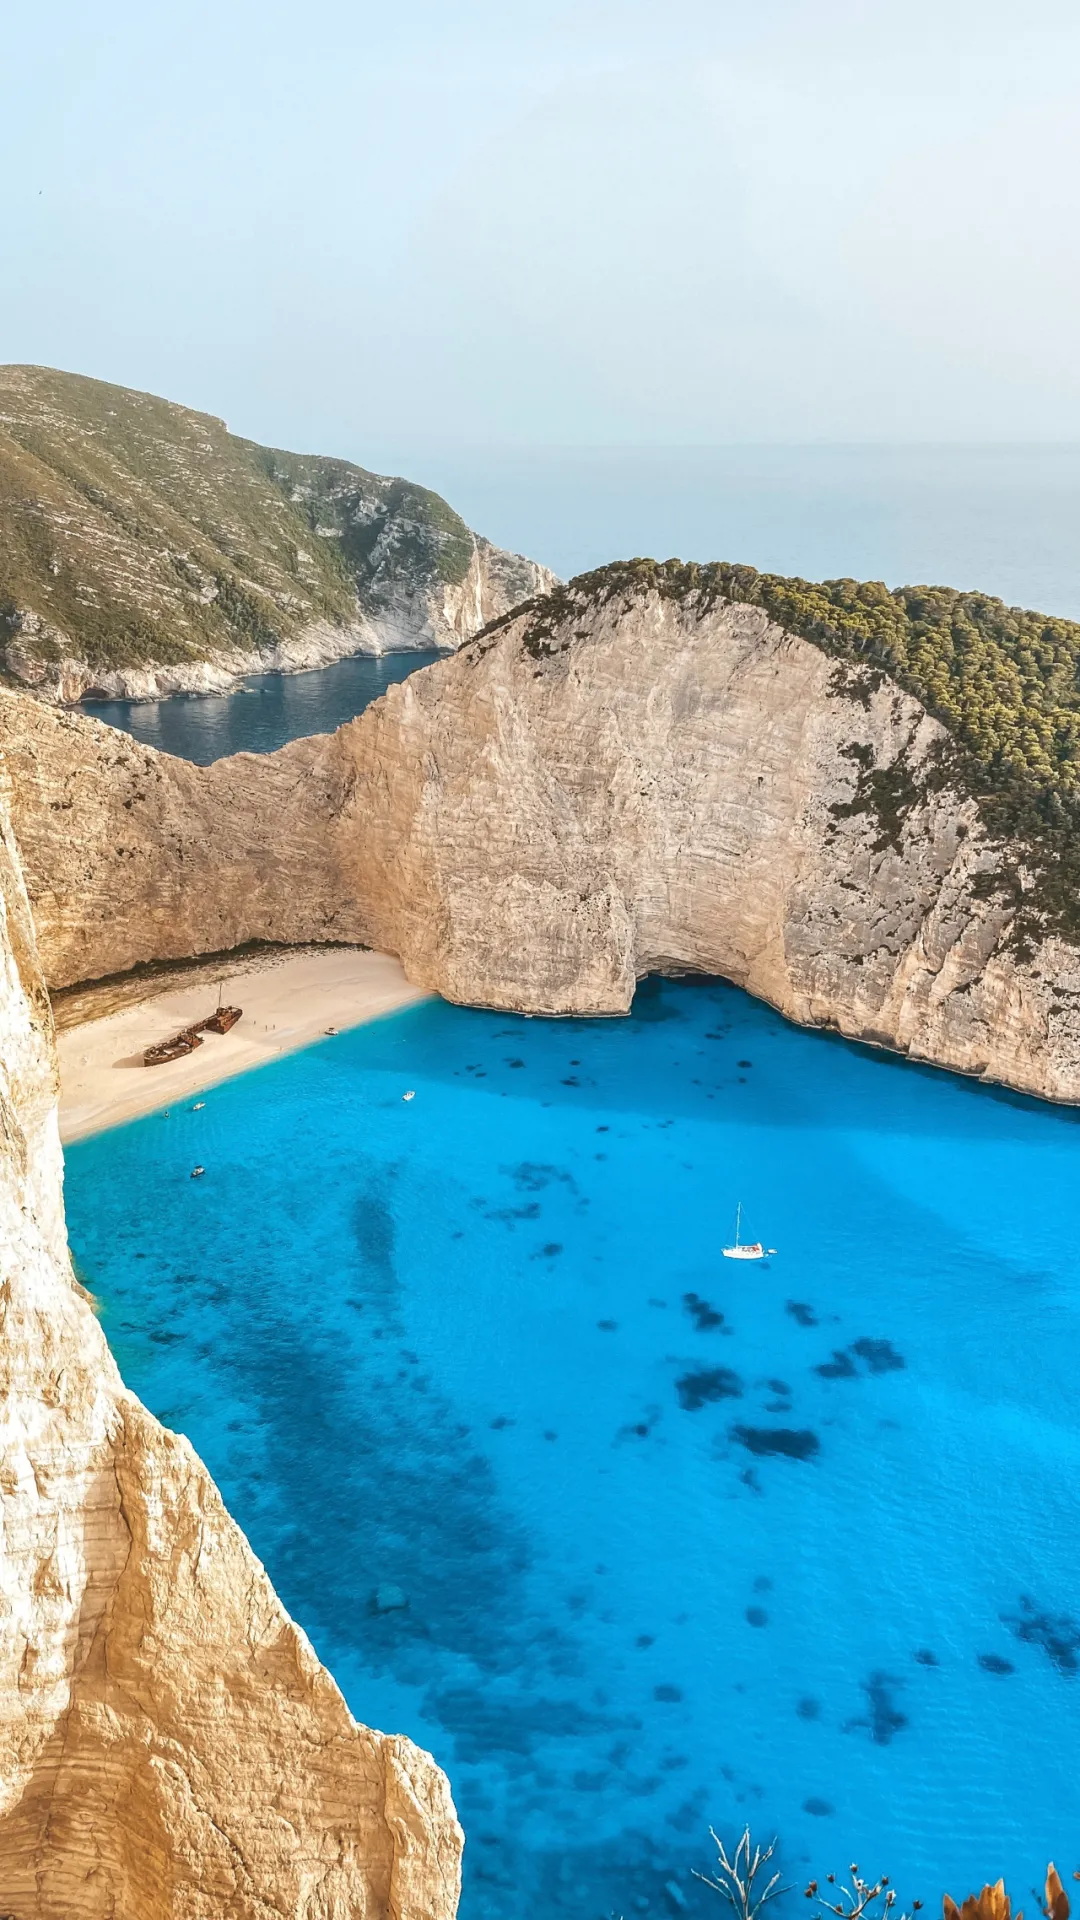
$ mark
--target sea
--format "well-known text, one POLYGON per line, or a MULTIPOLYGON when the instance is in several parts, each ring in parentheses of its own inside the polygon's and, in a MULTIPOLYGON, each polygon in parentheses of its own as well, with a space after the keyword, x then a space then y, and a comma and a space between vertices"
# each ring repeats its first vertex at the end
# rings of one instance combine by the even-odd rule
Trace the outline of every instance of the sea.
POLYGON ((942 584, 988 592, 1012 603, 1080 620, 1080 445, 1031 446, 806 446, 495 449, 386 447, 382 457, 419 475, 446 495, 469 522, 499 544, 542 560, 563 578, 632 555, 736 561, 813 580, 844 576, 903 584, 942 584))
POLYGON ((445 655, 432 649, 378 655, 362 654, 298 674, 269 673, 246 676, 230 693, 214 695, 186 694, 141 701, 99 700, 83 702, 85 712, 132 735, 143 744, 204 766, 238 752, 269 753, 298 737, 333 731, 360 713, 390 686, 445 655))
MULTIPOLYGON (((447 1768, 467 1835, 462 1920, 706 1920, 722 1906, 703 1879, 748 1824, 791 1888, 777 1914, 806 1913, 801 1888, 854 1862, 932 1908, 1003 1874, 1025 1908, 1049 1857, 1071 1870, 1080 1840, 1080 1268, 1080 1116, 793 1026, 725 982, 646 980, 627 1019, 543 1021, 426 1002, 331 1039, 66 1151, 71 1244, 126 1380, 166 1424, 190 1435, 279 1590, 364 1722, 413 1736, 447 1768), (777 1250, 760 1264, 724 1260, 740 1203, 743 1234, 777 1250)), ((1080 457, 1074 449, 945 456, 804 450, 784 467, 777 449, 712 465, 708 487, 658 460, 650 516, 630 462, 620 514, 613 467, 587 463, 546 543, 543 471, 482 497, 427 470, 485 530, 569 570, 635 548, 799 570, 978 585, 1050 611, 1080 614, 1080 457)), ((335 724, 372 683, 342 693, 342 666, 213 699, 168 701, 123 725, 194 760, 335 724)), ((355 667, 395 677, 422 662, 401 656, 355 667)))
POLYGON ((1080 1333, 1080 1116, 794 1027, 729 984, 644 981, 629 1019, 543 1021, 427 1002, 319 1044, 66 1152, 71 1244, 126 1380, 166 1424, 189 1435, 282 1595, 364 1722, 411 1735, 448 1769, 467 1837, 463 1920, 582 1920, 717 1913, 710 1827, 732 1848, 746 1823, 795 1889, 856 1862, 932 1908, 1002 1874, 1022 1897, 1051 1858, 1073 1865, 1080 1824, 1080 1412, 1076 1394, 1080 1333), (724 1260, 741 1202, 743 1234, 777 1249, 761 1264, 724 1260))

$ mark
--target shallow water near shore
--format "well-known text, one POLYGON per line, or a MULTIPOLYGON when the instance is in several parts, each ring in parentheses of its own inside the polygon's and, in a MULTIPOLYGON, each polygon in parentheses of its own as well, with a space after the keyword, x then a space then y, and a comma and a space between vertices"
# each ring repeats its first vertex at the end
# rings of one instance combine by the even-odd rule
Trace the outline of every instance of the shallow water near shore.
POLYGON ((358 1717, 426 1744, 449 1770, 467 1838, 463 1920, 562 1920, 722 1910, 690 1872, 710 1867, 709 1823, 732 1842, 747 1819, 794 1884, 857 1861, 930 1905, 1004 1873, 1021 1902, 1050 1856, 1071 1869, 1080 1843, 1080 1416, 1075 1377, 1080 1338, 1080 1117, 790 1027, 768 1009, 718 982, 644 983, 630 1020, 541 1022, 427 1003, 305 1050, 188 1103, 67 1149, 71 1242, 127 1381, 163 1421, 187 1433, 358 1717), (780 1249, 762 1266, 722 1260, 741 1198, 744 1233, 780 1249))

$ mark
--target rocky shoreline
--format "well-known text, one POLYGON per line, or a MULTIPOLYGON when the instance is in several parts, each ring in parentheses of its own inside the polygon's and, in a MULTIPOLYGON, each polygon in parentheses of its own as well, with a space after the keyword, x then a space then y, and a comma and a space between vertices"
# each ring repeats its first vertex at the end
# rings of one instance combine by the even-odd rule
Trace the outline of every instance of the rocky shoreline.
MULTIPOLYGON (((299 673, 327 666, 357 654, 377 654, 391 650, 367 621, 350 628, 339 628, 326 621, 314 621, 308 628, 269 647, 223 649, 210 658, 163 665, 102 668, 71 656, 45 661, 13 641, 8 646, 5 658, 9 675, 39 698, 57 706, 76 707, 88 698, 147 701, 178 694, 227 694, 249 675, 263 673, 299 673)), ((431 642, 424 637, 403 642, 400 650, 422 649, 431 642)))
POLYGON ((55 706, 77 707, 86 699, 154 700, 176 694, 225 694, 251 674, 307 672, 353 656, 431 650, 455 651, 508 605, 508 598, 525 583, 544 592, 555 578, 540 565, 505 553, 473 535, 474 555, 464 578, 459 584, 388 597, 378 610, 366 611, 357 605, 355 620, 341 625, 320 617, 266 645, 218 647, 210 655, 164 663, 102 666, 65 651, 69 639, 31 615, 23 616, 0 656, 10 683, 55 706))
POLYGON ((475 533, 441 497, 406 480, 373 474, 347 461, 259 446, 229 433, 223 421, 150 395, 46 368, 0 366, 0 477, 4 590, 0 607, 0 678, 56 705, 75 705, 89 694, 118 699, 153 699, 178 692, 221 693, 250 673, 304 671, 361 652, 456 648, 494 617, 555 584, 550 570, 475 533))

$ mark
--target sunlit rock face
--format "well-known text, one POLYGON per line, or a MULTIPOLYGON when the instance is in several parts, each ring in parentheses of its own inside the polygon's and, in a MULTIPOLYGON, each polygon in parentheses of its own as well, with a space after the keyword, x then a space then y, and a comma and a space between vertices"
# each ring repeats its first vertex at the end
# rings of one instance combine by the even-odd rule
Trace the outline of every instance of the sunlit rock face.
POLYGON ((747 605, 699 609, 648 591, 546 621, 530 611, 392 691, 338 735, 353 767, 348 808, 355 894, 364 900, 370 938, 400 954, 412 978, 456 1000, 548 1013, 622 1013, 647 972, 721 973, 794 1018, 1060 1099, 1080 1099, 1080 953, 1049 939, 1026 961, 1013 950, 1010 911, 990 882, 999 856, 982 830, 977 803, 928 777, 943 729, 889 678, 844 666, 747 605))
POLYGON ((650 971, 719 973, 797 1019, 1060 1100, 1080 1099, 1080 953, 1057 938, 1017 944, 1007 892, 993 884, 1002 853, 984 832, 977 803, 931 775, 942 728, 883 673, 861 674, 746 605, 705 606, 648 589, 561 612, 557 601, 533 607, 396 687, 340 732, 200 769, 152 752, 86 719, 50 713, 23 696, 0 696, 0 743, 12 771, 17 829, 49 982, 95 978, 145 960, 216 950, 250 940, 358 940, 400 955, 412 980, 459 1002, 553 1014, 625 1012, 638 979, 650 971))
POLYGON ((271 756, 238 755, 203 768, 147 747, 101 722, 48 707, 28 695, 0 692, 0 751, 12 789, 12 812, 46 980, 51 988, 127 969, 142 962, 226 950, 253 939, 287 942, 364 940, 368 921, 342 873, 334 824, 347 811, 351 770, 336 735, 299 741, 271 756))
POLYGON ((445 1778, 431 1758, 406 1740, 357 1726, 303 1633, 292 1623, 188 1441, 163 1429, 122 1385, 88 1298, 73 1278, 65 1241, 51 1020, 5 806, 0 814, 0 1906, 16 1920, 260 1920, 270 1913, 325 1920, 454 1920, 462 1840, 445 1778))

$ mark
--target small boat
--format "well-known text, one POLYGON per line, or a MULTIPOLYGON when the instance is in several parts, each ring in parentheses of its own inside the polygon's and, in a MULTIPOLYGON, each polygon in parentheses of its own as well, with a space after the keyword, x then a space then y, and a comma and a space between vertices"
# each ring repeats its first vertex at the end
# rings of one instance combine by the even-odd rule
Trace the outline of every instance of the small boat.
POLYGON ((242 1009, 236 1006, 219 1006, 213 1014, 198 1024, 202 1029, 219 1034, 226 1034, 242 1017, 242 1009))
POLYGON ((144 1066, 151 1067, 184 1057, 203 1043, 197 1028, 193 1027, 183 1031, 164 1041, 146 1048, 143 1054, 144 1066))
POLYGON ((402 1097, 405 1102, 411 1101, 415 1096, 415 1090, 409 1090, 404 1093, 402 1097))
POLYGON ((743 1260, 759 1260, 776 1253, 776 1248, 767 1248, 760 1242, 742 1243, 740 1239, 741 1217, 741 1201, 737 1208, 736 1228, 734 1245, 723 1247, 722 1252, 724 1258, 743 1260))

